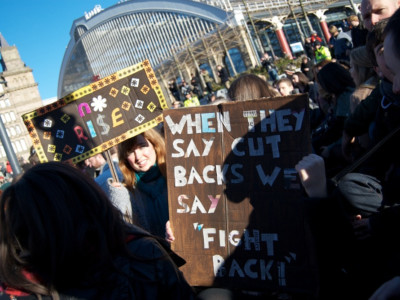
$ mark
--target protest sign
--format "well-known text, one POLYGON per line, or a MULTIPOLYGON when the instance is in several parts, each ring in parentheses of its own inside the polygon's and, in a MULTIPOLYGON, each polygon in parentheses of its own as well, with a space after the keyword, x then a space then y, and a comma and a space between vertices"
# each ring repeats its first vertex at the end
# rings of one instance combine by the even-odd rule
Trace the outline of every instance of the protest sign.
POLYGON ((301 158, 311 152, 308 100, 306 94, 273 99, 235 102, 191 108, 164 111, 164 127, 167 149, 167 175, 170 221, 176 238, 172 245, 173 249, 188 262, 181 269, 192 286, 216 286, 233 287, 252 290, 293 290, 314 293, 316 286, 316 270, 311 245, 304 219, 301 184, 294 166, 301 158))
POLYGON ((121 70, 109 76, 92 83, 72 93, 53 103, 35 110, 22 116, 35 148, 41 162, 70 160, 72 163, 76 163, 94 155, 102 152, 150 128, 154 127, 162 121, 162 110, 168 107, 157 80, 148 60, 140 63, 121 70))

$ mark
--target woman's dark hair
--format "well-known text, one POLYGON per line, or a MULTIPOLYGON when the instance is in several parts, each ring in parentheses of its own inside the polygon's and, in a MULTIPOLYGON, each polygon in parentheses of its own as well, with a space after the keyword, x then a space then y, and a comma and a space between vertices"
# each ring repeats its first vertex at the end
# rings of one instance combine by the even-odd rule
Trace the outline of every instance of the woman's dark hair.
POLYGON ((279 93, 272 88, 267 82, 256 75, 252 74, 243 74, 233 81, 228 91, 228 96, 231 100, 236 101, 252 100, 254 99, 269 98, 279 96, 279 93))
POLYGON ((337 96, 344 92, 348 87, 355 87, 355 84, 351 76, 349 71, 347 70, 340 64, 331 62, 322 67, 320 71, 317 74, 318 82, 321 86, 326 92, 331 93, 337 96))
POLYGON ((95 271, 108 269, 112 269, 112 260, 116 254, 127 253, 125 242, 125 226, 120 213, 113 205, 98 185, 91 179, 72 166, 58 162, 50 162, 33 166, 8 188, 3 193, 0 200, 0 277, 2 282, 14 288, 35 294, 58 296, 58 292, 69 287, 75 287, 90 278, 95 271))
POLYGON ((302 86, 306 86, 310 81, 306 75, 304 73, 300 72, 296 72, 292 75, 297 75, 299 79, 299 84, 302 86))

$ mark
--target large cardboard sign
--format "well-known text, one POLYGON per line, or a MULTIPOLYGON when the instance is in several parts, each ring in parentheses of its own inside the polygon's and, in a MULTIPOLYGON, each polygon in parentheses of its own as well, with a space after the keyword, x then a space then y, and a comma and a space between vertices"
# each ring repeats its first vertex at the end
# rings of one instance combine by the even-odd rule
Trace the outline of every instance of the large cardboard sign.
POLYGON ((49 105, 37 109, 22 116, 38 155, 41 162, 54 161, 64 161, 69 160, 76 163, 96 154, 104 151, 119 143, 155 126, 162 121, 162 110, 167 108, 167 103, 148 60, 121 70, 109 76, 84 87, 49 105))
POLYGON ((308 101, 306 94, 267 100, 257 100, 164 111, 164 127, 167 147, 167 173, 170 220, 176 239, 172 244, 173 249, 188 262, 181 268, 190 283, 195 286, 215 286, 236 287, 252 290, 277 290, 300 291, 314 293, 316 286, 316 270, 313 258, 312 247, 304 220, 301 185, 294 165, 305 155, 311 153, 308 101))

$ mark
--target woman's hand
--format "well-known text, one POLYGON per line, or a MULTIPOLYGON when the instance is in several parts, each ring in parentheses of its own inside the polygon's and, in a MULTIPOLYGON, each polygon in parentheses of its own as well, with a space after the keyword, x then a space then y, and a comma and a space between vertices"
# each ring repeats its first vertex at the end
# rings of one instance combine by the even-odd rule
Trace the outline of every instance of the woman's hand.
POLYGON ((310 154, 306 156, 296 164, 295 168, 299 174, 300 179, 303 186, 305 190, 309 197, 327 197, 327 188, 325 170, 324 159, 316 154, 310 154))
POLYGON ((111 183, 110 181, 111 186, 119 188, 120 187, 122 187, 122 183, 120 182, 111 181, 111 183))
POLYGON ((170 221, 167 221, 166 226, 166 234, 165 236, 166 240, 170 243, 172 243, 175 239, 170 223, 170 221))

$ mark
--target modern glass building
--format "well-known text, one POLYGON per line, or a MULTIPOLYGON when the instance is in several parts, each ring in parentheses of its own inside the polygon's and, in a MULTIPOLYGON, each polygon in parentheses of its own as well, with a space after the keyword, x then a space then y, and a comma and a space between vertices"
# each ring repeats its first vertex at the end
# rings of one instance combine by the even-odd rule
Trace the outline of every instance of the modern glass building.
MULTIPOLYGON (((98 78, 102 78, 129 66, 148 59, 160 80, 166 84, 167 80, 178 77, 190 79, 190 74, 199 70, 199 66, 207 68, 216 78, 215 69, 216 64, 226 64, 232 76, 248 68, 256 66, 261 52, 275 50, 275 55, 281 55, 280 49, 271 26, 265 29, 261 28, 271 17, 280 16, 285 21, 285 15, 287 20, 286 28, 288 41, 298 40, 298 34, 290 22, 288 0, 253 1, 237 0, 172 0, 168 1, 154 0, 126 0, 104 9, 98 5, 91 11, 74 21, 70 33, 71 38, 64 56, 60 73, 58 87, 58 99, 92 82, 98 78), (261 44, 257 42, 254 27, 258 33, 261 44), (256 20, 256 26, 252 26, 252 19, 256 20)), ((296 0, 290 2, 296 14, 300 12, 300 2, 309 13, 312 9, 326 8, 337 0, 296 0)), ((314 24, 318 24, 314 17, 310 16, 314 24)), ((306 23, 303 17, 302 26, 306 23)), ((321 32, 317 25, 316 30, 321 32)))
POLYGON ((83 17, 74 21, 71 31, 71 40, 66 51, 60 73, 58 94, 59 98, 93 81, 94 76, 104 77, 130 65, 149 59, 154 69, 164 61, 173 58, 181 51, 211 32, 231 19, 231 14, 219 8, 196 2, 180 0, 170 1, 147 0, 123 1, 105 10, 98 6, 83 17))

